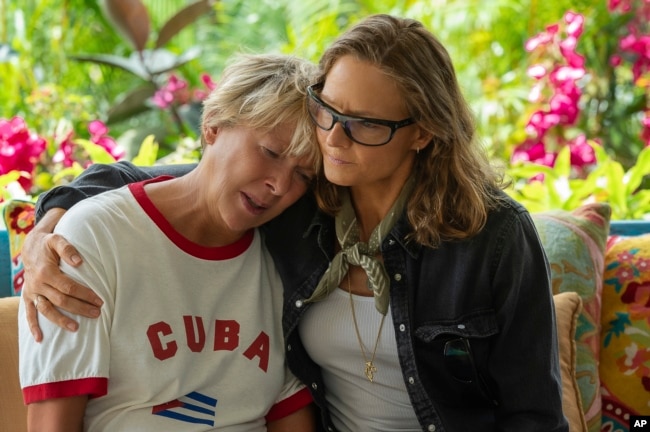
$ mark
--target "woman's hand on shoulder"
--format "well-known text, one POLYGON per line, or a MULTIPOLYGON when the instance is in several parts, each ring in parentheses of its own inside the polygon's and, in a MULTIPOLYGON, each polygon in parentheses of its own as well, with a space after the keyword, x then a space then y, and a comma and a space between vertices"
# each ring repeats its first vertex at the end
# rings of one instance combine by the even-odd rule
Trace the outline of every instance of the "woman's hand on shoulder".
POLYGON ((62 209, 51 209, 45 215, 26 237, 21 252, 24 269, 24 283, 22 289, 22 297, 25 302, 27 319, 31 333, 37 342, 42 341, 42 334, 38 322, 38 313, 60 327, 72 331, 77 331, 78 323, 60 312, 57 307, 72 313, 92 318, 98 317, 102 303, 101 299, 90 289, 76 282, 61 271, 59 265, 61 259, 71 266, 78 266, 83 262, 76 249, 61 236, 52 232, 56 224, 66 211, 62 209))

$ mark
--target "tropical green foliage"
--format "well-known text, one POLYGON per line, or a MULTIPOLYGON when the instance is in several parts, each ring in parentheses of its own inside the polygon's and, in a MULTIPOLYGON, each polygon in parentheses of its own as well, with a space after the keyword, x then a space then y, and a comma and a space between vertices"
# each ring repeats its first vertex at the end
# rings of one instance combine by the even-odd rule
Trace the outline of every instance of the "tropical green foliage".
MULTIPOLYGON (((193 160, 197 158, 196 144, 199 100, 185 97, 159 109, 150 97, 176 79, 184 93, 203 89, 206 74, 216 79, 231 55, 238 51, 291 53, 317 61, 321 52, 340 32, 366 15, 381 12, 416 18, 424 23, 447 46, 454 61, 462 87, 474 109, 481 138, 495 159, 505 162, 514 186, 510 192, 533 210, 572 207, 589 200, 609 200, 617 218, 645 217, 650 212, 645 181, 648 171, 639 118, 648 105, 648 89, 632 77, 630 65, 616 66, 611 60, 634 15, 608 10, 609 0, 319 0, 224 0, 220 1, 148 0, 122 2, 138 9, 136 25, 107 0, 0 0, 0 119, 23 118, 30 129, 46 139, 50 158, 68 132, 86 142, 88 125, 95 120, 102 120, 130 158, 144 164, 193 160), (510 163, 514 149, 527 139, 527 121, 540 106, 529 102, 529 93, 535 82, 526 72, 539 59, 524 49, 527 40, 562 20, 568 10, 584 16, 584 31, 575 50, 585 57, 586 76, 579 83, 582 93, 579 120, 563 132, 572 137, 583 132, 594 149, 596 163, 577 174, 567 150, 559 151, 554 167, 510 163), (141 60, 159 49, 169 61, 163 68, 141 60)), ((63 177, 53 174, 30 193, 36 194, 59 181, 67 181, 73 174, 63 177)), ((86 144, 85 155, 94 163, 97 152, 86 144)), ((48 163, 44 172, 63 169, 48 163)), ((633 6, 643 3, 639 0, 629 0, 633 6)))
POLYGON ((650 208, 650 190, 641 188, 644 177, 650 173, 650 147, 646 147, 640 152, 636 163, 626 171, 621 164, 608 155, 602 147, 592 143, 596 155, 597 165, 585 178, 576 178, 572 172, 569 148, 565 147, 560 151, 554 167, 535 164, 525 164, 511 167, 508 172, 511 177, 513 185, 508 191, 510 195, 533 212, 551 209, 574 209, 583 204, 596 201, 609 203, 612 209, 612 219, 641 219, 647 216, 650 208), (528 181, 533 177, 538 176, 541 172, 544 176, 544 181, 528 181))

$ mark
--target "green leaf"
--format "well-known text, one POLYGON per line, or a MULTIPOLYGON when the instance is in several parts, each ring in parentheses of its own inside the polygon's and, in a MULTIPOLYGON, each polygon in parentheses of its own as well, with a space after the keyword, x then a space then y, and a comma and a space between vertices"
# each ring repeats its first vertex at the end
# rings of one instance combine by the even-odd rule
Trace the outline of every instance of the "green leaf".
POLYGON ((75 161, 71 167, 64 168, 60 170, 53 176, 52 180, 55 184, 59 184, 64 178, 71 178, 73 179, 80 175, 84 170, 84 169, 79 163, 75 161))
POLYGON ((98 163, 109 164, 115 162, 115 158, 104 148, 88 140, 82 139, 77 139, 73 142, 80 146, 89 154, 90 160, 94 163, 98 163))
POLYGON ((19 171, 15 170, 13 170, 5 174, 1 175, 0 176, 0 187, 4 189, 7 185, 16 181, 19 179, 21 175, 19 171))
POLYGON ((148 135, 143 141, 140 147, 137 155, 132 159, 132 163, 138 166, 151 166, 155 164, 157 157, 159 145, 155 140, 154 135, 148 135))
POLYGON ((566 146, 559 150, 554 166, 553 171, 560 175, 564 176, 568 178, 571 174, 571 167, 570 150, 568 146, 566 146))
POLYGON ((628 170, 627 194, 631 195, 635 193, 646 175, 650 174, 650 147, 645 147, 639 154, 635 165, 628 170))
POLYGON ((108 110, 108 117, 106 121, 107 124, 115 123, 129 118, 146 111, 149 109, 147 102, 155 93, 156 89, 152 84, 148 83, 144 85, 136 88, 125 95, 123 95, 119 101, 108 110))
POLYGON ((150 50, 144 50, 140 52, 134 52, 128 58, 114 55, 104 54, 80 54, 69 56, 75 60, 103 64, 122 69, 135 75, 146 81, 151 82, 155 76, 175 69, 199 57, 201 53, 201 49, 195 46, 188 49, 179 55, 176 55, 169 51, 164 49, 150 50))
POLYGON ((212 11, 214 0, 200 0, 190 4, 179 11, 166 22, 160 30, 155 45, 156 49, 160 48, 165 45, 176 35, 182 30, 196 21, 200 17, 212 11))
POLYGON ((146 7, 140 0, 103 0, 101 4, 105 15, 113 25, 127 40, 131 42, 136 50, 141 51, 144 49, 150 33, 150 18, 146 7))
POLYGON ((139 77, 146 81, 151 80, 151 74, 143 67, 142 62, 138 57, 123 57, 107 54, 76 54, 69 57, 74 60, 89 62, 99 64, 103 64, 122 69, 139 77))
POLYGON ((627 214, 627 201, 626 186, 623 181, 624 173, 622 165, 613 161, 607 165, 609 165, 606 175, 607 179, 607 189, 609 193, 609 202, 613 209, 615 209, 622 214, 627 214))

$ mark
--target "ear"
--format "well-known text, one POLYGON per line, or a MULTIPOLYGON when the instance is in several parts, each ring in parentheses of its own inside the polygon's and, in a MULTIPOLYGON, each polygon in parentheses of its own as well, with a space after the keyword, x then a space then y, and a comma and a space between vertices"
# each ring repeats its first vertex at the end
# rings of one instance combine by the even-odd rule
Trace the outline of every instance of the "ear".
POLYGON ((204 124, 202 127, 202 135, 203 141, 205 145, 209 145, 213 144, 217 137, 219 128, 215 126, 212 126, 204 124))
POLYGON ((418 125, 416 125, 417 130, 415 133, 414 139, 412 143, 411 149, 415 151, 420 151, 427 147, 431 142, 434 136, 432 132, 428 132, 418 125))

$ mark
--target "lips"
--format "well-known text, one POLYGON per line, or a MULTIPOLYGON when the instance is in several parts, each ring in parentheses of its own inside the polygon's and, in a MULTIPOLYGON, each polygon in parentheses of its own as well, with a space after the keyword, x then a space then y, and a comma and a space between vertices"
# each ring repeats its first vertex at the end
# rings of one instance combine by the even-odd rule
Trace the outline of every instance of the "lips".
POLYGON ((332 164, 337 165, 343 165, 348 164, 350 163, 346 161, 338 158, 332 155, 327 155, 326 159, 332 164))
POLYGON ((269 208, 269 206, 263 202, 259 202, 251 196, 247 194, 242 192, 241 195, 244 206, 248 211, 256 215, 259 215, 269 208))

